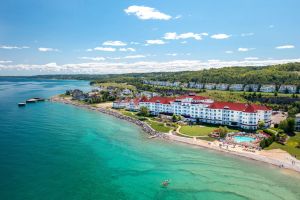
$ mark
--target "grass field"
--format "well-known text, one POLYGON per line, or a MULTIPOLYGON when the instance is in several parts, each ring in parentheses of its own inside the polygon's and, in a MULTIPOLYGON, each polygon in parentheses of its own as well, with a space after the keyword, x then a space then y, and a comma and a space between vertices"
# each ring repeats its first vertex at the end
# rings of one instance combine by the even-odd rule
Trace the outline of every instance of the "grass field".
POLYGON ((164 125, 164 123, 157 122, 148 120, 147 122, 153 129, 157 131, 166 133, 170 131, 172 128, 164 125))
POLYGON ((274 149, 281 149, 288 152, 289 153, 294 156, 296 155, 297 159, 300 159, 300 148, 297 148, 297 146, 300 146, 300 133, 298 133, 294 136, 289 138, 286 144, 287 145, 283 145, 275 142, 270 145, 270 146, 266 148, 267 150, 274 149))
POLYGON ((180 132, 186 135, 193 136, 208 136, 212 131, 216 129, 216 127, 207 127, 195 125, 196 126, 182 126, 180 130, 180 132))
MULTIPOLYGON (((180 130, 180 132, 186 135, 193 136, 208 136, 208 134, 209 134, 214 130, 218 128, 219 127, 202 126, 194 125, 192 126, 182 126, 180 130)), ((233 129, 229 129, 229 131, 232 131, 234 132, 237 131, 233 129)))

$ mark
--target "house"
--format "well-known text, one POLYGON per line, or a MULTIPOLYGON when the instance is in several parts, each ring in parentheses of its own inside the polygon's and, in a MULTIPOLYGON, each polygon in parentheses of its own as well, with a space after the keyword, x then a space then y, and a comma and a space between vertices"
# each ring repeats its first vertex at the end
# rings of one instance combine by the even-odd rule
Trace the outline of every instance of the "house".
POLYGON ((204 88, 210 90, 214 90, 216 88, 216 84, 214 83, 209 83, 205 84, 204 88))
POLYGON ((195 86, 195 88, 199 89, 203 89, 204 88, 204 84, 202 83, 196 83, 195 86))
POLYGON ((300 131, 300 113, 298 113, 297 115, 296 113, 295 120, 295 129, 296 131, 300 131))
POLYGON ((144 96, 148 98, 151 98, 156 96, 160 96, 158 93, 146 91, 143 91, 139 93, 138 96, 143 97, 144 96))
POLYGON ((86 99, 87 97, 87 95, 82 91, 78 89, 73 89, 75 90, 72 90, 70 94, 71 94, 73 100, 78 100, 82 101, 86 99))
POLYGON ((243 103, 221 102, 216 102, 206 97, 191 95, 183 95, 185 96, 173 97, 155 97, 148 99, 144 99, 139 102, 139 107, 143 106, 147 107, 152 114, 157 115, 161 113, 181 115, 185 117, 191 121, 196 121, 213 124, 233 126, 241 128, 250 130, 254 130, 258 128, 259 121, 264 121, 267 128, 271 125, 271 118, 272 110, 266 106, 260 105, 243 103))
POLYGON ((261 85, 260 92, 262 92, 271 93, 276 91, 276 86, 274 85, 261 85))
POLYGON ((194 82, 189 82, 188 85, 189 88, 195 88, 196 83, 194 82))
POLYGON ((281 85, 279 89, 279 92, 282 93, 292 93, 290 94, 294 93, 297 93, 297 86, 295 85, 281 85))
POLYGON ((229 90, 234 91, 242 91, 243 89, 243 84, 232 84, 229 86, 229 90))
POLYGON ((222 83, 220 84, 216 84, 216 90, 224 90, 222 91, 228 90, 229 84, 226 84, 222 83))
POLYGON ((129 89, 126 88, 122 90, 121 94, 124 95, 131 95, 132 93, 133 92, 129 89))
POLYGON ((249 92, 258 92, 259 86, 258 84, 249 84, 244 87, 244 91, 249 92))

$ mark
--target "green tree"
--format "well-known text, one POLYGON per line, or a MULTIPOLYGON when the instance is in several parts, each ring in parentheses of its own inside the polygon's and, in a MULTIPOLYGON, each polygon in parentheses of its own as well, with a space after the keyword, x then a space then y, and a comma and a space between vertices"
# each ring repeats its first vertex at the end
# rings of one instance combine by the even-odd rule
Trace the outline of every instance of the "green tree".
POLYGON ((263 121, 259 121, 258 123, 258 127, 259 129, 263 129, 265 126, 265 122, 263 121))
POLYGON ((295 126, 295 119, 291 118, 287 118, 287 119, 280 122, 279 127, 281 129, 285 131, 283 132, 290 134, 294 132, 295 126))
POLYGON ((146 117, 150 115, 149 110, 147 107, 143 106, 141 107, 140 108, 139 115, 142 116, 146 117))

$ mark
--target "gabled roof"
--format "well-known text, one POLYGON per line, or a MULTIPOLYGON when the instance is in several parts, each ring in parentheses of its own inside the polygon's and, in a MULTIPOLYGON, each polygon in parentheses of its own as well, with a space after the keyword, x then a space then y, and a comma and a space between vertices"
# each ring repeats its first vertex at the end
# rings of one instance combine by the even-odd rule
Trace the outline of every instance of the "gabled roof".
POLYGON ((247 112, 252 113, 257 112, 259 110, 270 110, 267 106, 254 104, 237 103, 229 102, 213 102, 209 107, 209 108, 214 109, 225 109, 239 111, 247 112))

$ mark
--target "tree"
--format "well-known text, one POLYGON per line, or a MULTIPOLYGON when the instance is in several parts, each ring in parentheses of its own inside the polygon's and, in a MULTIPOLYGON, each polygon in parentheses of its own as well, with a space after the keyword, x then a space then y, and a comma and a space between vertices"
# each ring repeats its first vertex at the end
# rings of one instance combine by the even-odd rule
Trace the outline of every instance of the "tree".
POLYGON ((150 112, 149 114, 149 109, 147 107, 143 106, 141 107, 140 108, 139 115, 144 116, 144 117, 149 116, 150 112))
POLYGON ((263 129, 265 126, 265 122, 263 121, 259 121, 258 123, 258 127, 259 129, 263 129))
POLYGON ((224 127, 220 126, 219 129, 219 134, 221 138, 225 138, 227 134, 229 131, 229 130, 226 126, 224 127))
POLYGON ((287 118, 287 119, 280 122, 279 127, 280 129, 284 130, 285 133, 289 133, 290 134, 294 132, 295 126, 295 119, 291 118, 287 118))

